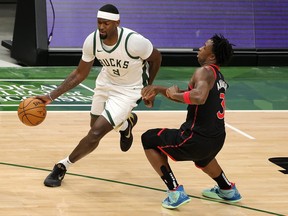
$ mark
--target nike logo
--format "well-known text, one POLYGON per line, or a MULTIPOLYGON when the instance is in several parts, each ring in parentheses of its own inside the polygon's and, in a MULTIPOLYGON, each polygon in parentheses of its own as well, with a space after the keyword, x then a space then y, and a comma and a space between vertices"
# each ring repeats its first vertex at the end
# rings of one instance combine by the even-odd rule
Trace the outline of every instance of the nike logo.
POLYGON ((97 52, 102 52, 104 50, 98 50, 97 48, 97 52))
POLYGON ((131 126, 129 124, 128 128, 129 126, 128 130, 129 128, 128 133, 128 134, 124 136, 128 139, 129 139, 131 135, 131 126))
POLYGON ((60 175, 59 174, 58 179, 61 180, 64 178, 64 174, 60 175))

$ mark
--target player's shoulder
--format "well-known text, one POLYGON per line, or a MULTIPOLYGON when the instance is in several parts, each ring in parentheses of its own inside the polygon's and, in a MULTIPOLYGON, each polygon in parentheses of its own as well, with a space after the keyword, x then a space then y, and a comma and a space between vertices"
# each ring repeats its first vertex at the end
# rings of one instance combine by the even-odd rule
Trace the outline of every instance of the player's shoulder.
POLYGON ((135 41, 139 40, 143 40, 141 39, 145 37, 144 36, 136 31, 133 30, 128 28, 122 27, 121 27, 123 30, 124 34, 128 37, 129 37, 129 41, 131 37, 132 39, 133 40, 137 40, 135 41))
POLYGON ((118 27, 124 31, 124 32, 129 34, 130 33, 134 33, 138 34, 138 32, 136 32, 136 31, 126 27, 118 27))
POLYGON ((206 66, 207 65, 199 67, 195 70, 194 76, 195 74, 195 76, 208 77, 213 77, 215 76, 214 73, 213 69, 208 65, 206 66))
POLYGON ((195 73, 203 73, 204 71, 204 73, 212 70, 211 69, 210 67, 205 65, 206 66, 203 66, 196 68, 195 73))
POLYGON ((213 74, 215 70, 211 65, 206 65, 199 68, 202 70, 202 71, 207 73, 208 72, 213 74))
POLYGON ((94 39, 96 35, 97 31, 97 30, 90 33, 86 36, 86 40, 94 40, 94 39))

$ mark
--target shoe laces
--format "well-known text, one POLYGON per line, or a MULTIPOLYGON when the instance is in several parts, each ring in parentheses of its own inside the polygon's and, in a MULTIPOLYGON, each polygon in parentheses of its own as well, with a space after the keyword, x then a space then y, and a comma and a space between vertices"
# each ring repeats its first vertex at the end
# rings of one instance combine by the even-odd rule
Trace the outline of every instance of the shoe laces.
POLYGON ((218 185, 215 185, 214 187, 209 190, 212 192, 219 193, 219 189, 220 189, 218 185))
POLYGON ((57 177, 61 174, 65 173, 66 171, 64 165, 58 164, 57 163, 56 167, 51 174, 53 177, 57 177))
POLYGON ((167 193, 169 202, 174 203, 176 203, 179 198, 181 194, 181 192, 177 191, 172 191, 168 190, 167 193))

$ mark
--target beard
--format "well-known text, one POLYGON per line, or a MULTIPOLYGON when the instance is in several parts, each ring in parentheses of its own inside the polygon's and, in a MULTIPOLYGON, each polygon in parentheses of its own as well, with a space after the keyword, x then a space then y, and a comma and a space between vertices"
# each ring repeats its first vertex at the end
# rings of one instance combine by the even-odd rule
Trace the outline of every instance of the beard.
POLYGON ((100 39, 104 40, 105 39, 107 38, 107 34, 100 34, 100 39))

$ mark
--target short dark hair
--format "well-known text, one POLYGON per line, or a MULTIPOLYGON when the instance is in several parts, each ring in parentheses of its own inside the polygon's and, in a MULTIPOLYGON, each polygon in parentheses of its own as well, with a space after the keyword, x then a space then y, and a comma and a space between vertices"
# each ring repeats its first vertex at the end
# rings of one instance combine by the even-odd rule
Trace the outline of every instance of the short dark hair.
POLYGON ((113 5, 111 4, 107 4, 103 6, 98 10, 100 11, 107 12, 115 14, 119 14, 119 13, 118 9, 113 5))
POLYGON ((213 44, 212 51, 215 56, 216 60, 216 63, 219 65, 224 65, 228 63, 231 59, 233 55, 233 50, 232 46, 234 46, 234 44, 232 44, 221 34, 214 34, 213 37, 209 38, 213 41, 213 44))

